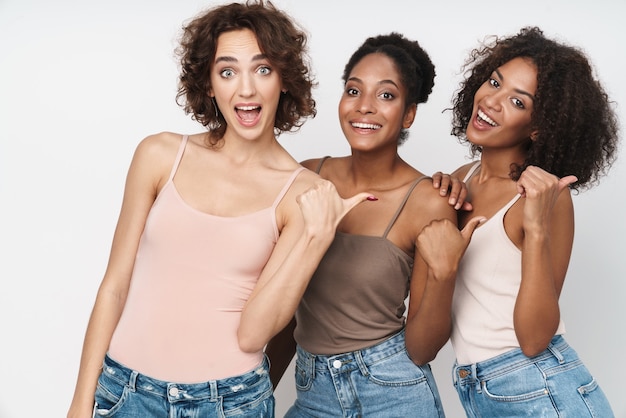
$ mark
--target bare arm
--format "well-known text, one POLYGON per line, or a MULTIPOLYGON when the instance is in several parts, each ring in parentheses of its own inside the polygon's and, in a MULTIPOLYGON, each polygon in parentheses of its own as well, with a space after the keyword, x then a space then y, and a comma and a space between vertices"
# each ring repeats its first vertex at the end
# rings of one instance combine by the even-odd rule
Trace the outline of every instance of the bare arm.
POLYGON ((417 238, 415 262, 412 277, 409 308, 406 330, 406 343, 409 354, 414 362, 421 365, 433 360, 440 349, 448 340, 451 330, 451 307, 458 265, 466 249, 474 229, 485 218, 479 217, 473 218, 462 232, 458 230, 455 212, 444 202, 439 204, 438 212, 432 214, 433 219, 438 214, 439 218, 426 225, 417 238))
POLYGON ((276 388, 295 354, 296 350, 296 343, 293 334, 296 325, 295 318, 293 318, 284 329, 274 336, 269 342, 265 351, 270 361, 271 366, 270 371, 270 376, 274 389, 276 388))
POLYGON ((574 230, 573 204, 567 186, 576 179, 572 176, 560 179, 536 167, 528 167, 522 174, 518 183, 518 189, 525 198, 523 212, 522 279, 514 311, 514 325, 520 347, 526 356, 533 356, 545 350, 557 329, 560 319, 559 298, 567 270, 573 242, 574 230))
POLYGON ((67 417, 92 417, 97 380, 113 333, 121 315, 125 303, 139 240, 145 224, 146 217, 155 198, 160 177, 158 167, 154 160, 155 155, 163 152, 160 146, 153 140, 145 140, 138 147, 128 173, 122 207, 114 236, 108 265, 97 295, 86 332, 74 395, 67 417))
MULTIPOLYGON (((333 240, 336 228, 339 222, 348 211, 371 195, 367 193, 360 193, 349 199, 342 199, 331 182, 318 179, 312 187, 297 197, 297 203, 286 202, 292 206, 288 209, 287 220, 272 254, 242 312, 238 335, 240 348, 247 353, 263 349, 270 339, 286 326, 293 316, 301 298, 319 262, 333 240)), ((302 173, 313 176, 313 173, 302 173)))

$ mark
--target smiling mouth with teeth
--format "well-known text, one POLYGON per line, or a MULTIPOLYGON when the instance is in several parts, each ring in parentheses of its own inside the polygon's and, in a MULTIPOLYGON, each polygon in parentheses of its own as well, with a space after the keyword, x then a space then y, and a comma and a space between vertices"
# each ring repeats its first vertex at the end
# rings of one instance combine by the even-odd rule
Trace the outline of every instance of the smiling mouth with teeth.
POLYGON ((497 123, 496 123, 483 112, 479 109, 477 112, 477 116, 480 120, 485 122, 491 126, 495 127, 498 126, 497 123))
POLYGON ((350 124, 355 128, 362 129, 369 129, 376 130, 381 128, 382 127, 381 125, 364 123, 359 123, 355 122, 350 124))

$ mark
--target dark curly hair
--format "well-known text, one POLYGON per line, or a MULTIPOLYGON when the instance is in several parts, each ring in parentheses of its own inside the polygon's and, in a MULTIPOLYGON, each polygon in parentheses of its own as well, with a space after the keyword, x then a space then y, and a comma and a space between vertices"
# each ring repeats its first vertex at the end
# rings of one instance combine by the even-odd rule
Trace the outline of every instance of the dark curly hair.
MULTIPOLYGON (((465 77, 453 101, 453 114, 452 133, 463 142, 468 142, 465 132, 472 115, 474 96, 479 87, 489 78, 495 69, 517 57, 530 58, 537 69, 537 86, 531 119, 532 129, 538 131, 536 138, 530 143, 525 161, 520 165, 512 163, 510 177, 516 181, 527 166, 535 165, 559 177, 574 174, 579 180, 571 186, 575 190, 587 189, 598 183, 600 177, 606 173, 615 160, 619 143, 617 118, 603 86, 595 79, 589 60, 581 50, 547 38, 538 27, 524 27, 516 35, 505 38, 492 37, 478 48, 473 50, 464 65, 465 77)), ((471 144, 472 157, 480 153, 480 147, 471 144)))
MULTIPOLYGON (((429 56, 417 41, 412 41, 397 33, 393 32, 387 35, 381 35, 367 38, 363 44, 353 53, 346 65, 341 79, 346 83, 353 69, 365 56, 375 53, 381 53, 389 57, 395 64, 396 68, 400 74, 401 80, 407 91, 406 107, 413 104, 426 103, 434 85, 435 68, 429 56)), ((403 128, 397 141, 399 145, 405 142, 408 137, 408 130, 403 128)))
POLYGON ((213 145, 217 144, 223 137, 226 130, 225 120, 208 94, 211 88, 210 75, 216 52, 218 39, 222 33, 243 29, 248 29, 255 33, 260 49, 279 73, 286 93, 281 94, 274 125, 276 134, 300 128, 307 117, 315 117, 316 113, 315 102, 312 96, 312 89, 315 85, 311 72, 307 48, 307 35, 288 15, 278 9, 269 1, 258 0, 254 1, 249 0, 244 3, 233 3, 212 8, 192 20, 184 27, 179 47, 175 50, 180 60, 181 70, 176 101, 193 118, 209 129, 211 133, 209 141, 213 145))

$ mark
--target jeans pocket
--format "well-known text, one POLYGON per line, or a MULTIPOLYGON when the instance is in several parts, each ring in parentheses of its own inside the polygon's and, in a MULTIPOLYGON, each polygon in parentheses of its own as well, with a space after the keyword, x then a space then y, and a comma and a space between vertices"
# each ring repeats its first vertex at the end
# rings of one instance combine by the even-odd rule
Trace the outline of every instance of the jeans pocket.
POLYGON ((100 417, 111 417, 121 408, 128 396, 128 387, 117 380, 110 377, 103 371, 99 377, 95 394, 95 416, 100 417))
POLYGON ((404 386, 415 385, 426 381, 427 377, 423 369, 412 362, 405 349, 387 357, 368 366, 367 369, 370 381, 379 385, 386 386, 404 386))
POLYGON ((311 387, 313 380, 313 375, 311 369, 313 367, 309 362, 303 363, 297 359, 295 366, 295 385, 297 390, 302 391, 308 391, 311 387))
POLYGON ((253 390, 238 393, 223 397, 221 401, 221 408, 224 417, 249 417, 270 418, 274 418, 275 400, 273 394, 271 383, 264 389, 258 387, 253 390))
POLYGON ((496 401, 512 402, 525 401, 540 397, 545 396, 549 393, 545 376, 533 363, 510 371, 483 381, 481 385, 482 389, 489 398, 496 401))
POLYGON ((596 380, 592 378, 591 382, 578 388, 578 392, 582 398, 592 417, 613 417, 613 414, 604 393, 601 389, 596 380))

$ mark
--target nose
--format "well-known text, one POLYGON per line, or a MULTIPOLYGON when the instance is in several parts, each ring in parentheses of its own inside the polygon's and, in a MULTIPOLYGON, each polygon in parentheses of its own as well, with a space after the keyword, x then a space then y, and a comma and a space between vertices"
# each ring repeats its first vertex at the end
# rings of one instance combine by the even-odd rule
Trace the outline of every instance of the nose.
POLYGON ((359 96, 359 98, 357 102, 356 110, 361 113, 364 114, 369 114, 374 113, 376 112, 376 108, 374 100, 372 100, 369 96, 363 94, 363 95, 359 96))
POLYGON ((501 110, 502 102, 505 98, 505 93, 501 90, 497 90, 499 91, 494 91, 484 96, 482 101, 485 106, 496 111, 501 110))
POLYGON ((252 97, 255 93, 255 87, 254 76, 251 74, 245 74, 240 77, 239 91, 239 95, 243 97, 252 97))

